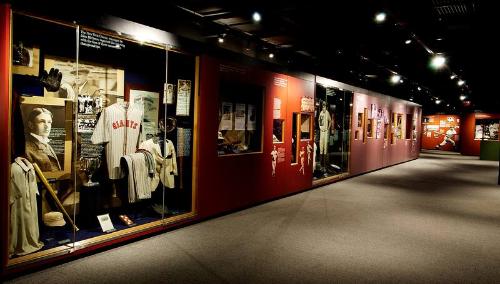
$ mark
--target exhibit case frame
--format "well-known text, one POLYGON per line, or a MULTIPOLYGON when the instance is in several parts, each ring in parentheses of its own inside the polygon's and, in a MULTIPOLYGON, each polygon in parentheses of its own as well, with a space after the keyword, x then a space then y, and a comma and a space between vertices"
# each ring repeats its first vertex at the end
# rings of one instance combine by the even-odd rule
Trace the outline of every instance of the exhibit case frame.
POLYGON ((354 97, 354 93, 350 90, 337 87, 332 80, 317 76, 316 80, 314 112, 315 117, 314 132, 314 153, 313 182, 322 182, 338 179, 349 175, 350 167, 350 155, 351 133, 356 137, 353 139, 362 139, 364 143, 367 138, 372 138, 369 134, 368 127, 370 127, 366 109, 364 113, 358 113, 358 123, 353 128, 352 123, 353 110, 352 107, 354 97), (355 129, 353 133, 351 129, 355 129))
POLYGON ((163 230, 193 219, 197 214, 196 202, 197 132, 199 57, 185 50, 172 34, 114 17, 97 27, 62 21, 10 9, 9 5, 0 5, 2 20, 7 22, 10 32, 6 41, 11 51, 5 50, 12 65, 6 77, 10 87, 5 98, 8 102, 4 114, 8 126, 2 133, 7 147, 1 147, 11 170, 7 174, 11 181, 0 199, 4 204, 2 214, 2 266, 4 273, 19 271, 23 269, 163 230), (136 36, 142 33, 153 34, 148 40, 136 36))

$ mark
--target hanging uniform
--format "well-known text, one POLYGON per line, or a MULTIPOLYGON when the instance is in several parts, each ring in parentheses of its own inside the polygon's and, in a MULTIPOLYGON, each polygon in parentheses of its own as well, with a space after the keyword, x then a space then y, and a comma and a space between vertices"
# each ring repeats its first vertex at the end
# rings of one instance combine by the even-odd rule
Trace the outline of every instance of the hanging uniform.
POLYGON ((25 255, 36 251, 42 248, 44 244, 39 239, 38 213, 36 195, 39 195, 36 179, 35 171, 32 164, 26 159, 18 157, 11 166, 11 178, 9 194, 10 224, 9 249, 9 256, 16 255, 25 255))
POLYGON ((166 140, 165 155, 160 173, 160 179, 164 186, 168 188, 174 188, 175 184, 174 175, 178 174, 175 148, 171 140, 166 140))
POLYGON ((120 158, 125 155, 136 152, 140 132, 140 128, 143 114, 142 106, 135 104, 130 105, 126 102, 118 102, 104 109, 98 121, 91 138, 92 144, 97 144, 106 143, 105 150, 109 179, 119 179, 124 177, 124 173, 121 171, 120 162, 120 158))

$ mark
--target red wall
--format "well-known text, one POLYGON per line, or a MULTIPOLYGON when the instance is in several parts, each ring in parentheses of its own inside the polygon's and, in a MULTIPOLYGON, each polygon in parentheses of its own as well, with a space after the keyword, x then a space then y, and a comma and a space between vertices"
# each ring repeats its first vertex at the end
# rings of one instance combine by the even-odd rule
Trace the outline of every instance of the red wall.
POLYGON ((271 153, 273 145, 272 138, 273 108, 274 97, 282 98, 281 116, 286 119, 285 132, 285 138, 291 137, 292 115, 294 111, 300 112, 300 97, 305 96, 313 96, 314 86, 312 82, 247 66, 240 66, 204 56, 201 59, 200 85, 199 144, 199 155, 197 203, 199 217, 204 217, 236 209, 298 191, 306 188, 311 187, 312 175, 310 167, 306 175, 298 174, 299 166, 290 166, 291 144, 286 138, 282 144, 277 146, 285 148, 285 162, 277 163, 276 176, 272 178, 271 153), (263 142, 263 152, 239 155, 218 156, 216 148, 216 136, 218 129, 218 105, 219 81, 222 79, 249 83, 265 87, 263 119, 264 123, 263 142), (286 80, 286 86, 277 83, 276 78, 286 80))
POLYGON ((475 113, 471 113, 466 115, 462 122, 461 130, 462 135, 461 146, 461 154, 468 155, 479 156, 480 152, 480 140, 474 140, 475 132, 475 123, 476 119, 500 119, 500 114, 475 113))
MULTIPOLYGON (((423 130, 421 135, 422 143, 422 149, 433 149, 443 141, 444 137, 444 133, 448 130, 450 126, 454 126, 457 133, 455 136, 454 140, 457 145, 460 145, 461 136, 461 132, 460 125, 461 121, 460 116, 456 115, 445 115, 430 115, 424 116, 422 123, 423 130), (437 131, 433 130, 432 126, 438 127, 437 131), (429 122, 423 122, 427 118, 429 122), (427 131, 425 131, 426 126, 429 127, 427 131), (438 135, 436 138, 436 134, 438 135)), ((449 151, 454 151, 453 146, 449 143, 448 143, 441 147, 440 146, 440 150, 449 151)))
POLYGON ((10 162, 9 153, 10 121, 9 115, 10 99, 10 50, 10 5, 0 3, 0 137, 4 138, 0 140, 0 168, 2 169, 0 172, 0 201, 2 205, 0 215, 1 221, 0 221, 1 247, 1 255, 2 267, 5 267, 7 262, 8 232, 8 227, 2 224, 8 224, 8 187, 10 162))

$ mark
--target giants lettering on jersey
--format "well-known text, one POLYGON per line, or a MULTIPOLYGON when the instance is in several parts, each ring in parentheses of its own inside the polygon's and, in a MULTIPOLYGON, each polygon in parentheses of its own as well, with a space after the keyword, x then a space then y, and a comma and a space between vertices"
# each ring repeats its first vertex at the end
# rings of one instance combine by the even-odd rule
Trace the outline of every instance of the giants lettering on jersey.
POLYGON ((112 125, 113 129, 117 129, 123 127, 128 127, 134 129, 136 129, 138 125, 138 123, 132 120, 128 120, 128 119, 126 120, 118 120, 114 122, 113 123, 112 125))

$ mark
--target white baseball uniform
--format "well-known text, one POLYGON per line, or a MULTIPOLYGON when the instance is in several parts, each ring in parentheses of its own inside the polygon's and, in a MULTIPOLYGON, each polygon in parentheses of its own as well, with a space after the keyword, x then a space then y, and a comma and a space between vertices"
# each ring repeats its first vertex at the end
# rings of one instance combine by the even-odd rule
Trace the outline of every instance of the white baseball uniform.
POLYGON ((137 148, 143 114, 142 106, 135 104, 128 104, 128 102, 118 102, 104 109, 98 121, 91 138, 92 144, 97 144, 106 143, 105 150, 109 179, 121 179, 125 174, 121 171, 120 162, 120 158, 125 155, 130 154, 135 152, 137 148))
POLYGON ((328 110, 322 110, 320 113, 319 117, 320 139, 320 154, 327 154, 328 152, 328 143, 330 126, 331 122, 331 118, 329 113, 328 110))

